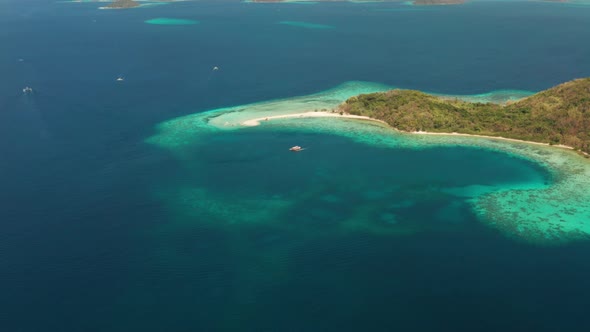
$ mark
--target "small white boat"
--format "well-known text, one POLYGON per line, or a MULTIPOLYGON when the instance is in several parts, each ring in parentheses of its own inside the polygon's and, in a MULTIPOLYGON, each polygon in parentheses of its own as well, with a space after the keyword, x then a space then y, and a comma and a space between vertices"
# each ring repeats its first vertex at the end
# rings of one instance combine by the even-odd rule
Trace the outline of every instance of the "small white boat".
POLYGON ((219 69, 219 67, 215 66, 214 68, 213 66, 213 71, 218 71, 219 69))
POLYGON ((303 150, 303 148, 299 146, 294 146, 289 149, 289 150, 294 152, 298 152, 303 150))
POLYGON ((26 94, 34 92, 33 91, 33 89, 27 86, 28 87, 26 87, 22 90, 24 94, 25 93, 26 94))
POLYGON ((124 77, 120 76, 116 79, 116 81, 121 82, 125 80, 124 77))

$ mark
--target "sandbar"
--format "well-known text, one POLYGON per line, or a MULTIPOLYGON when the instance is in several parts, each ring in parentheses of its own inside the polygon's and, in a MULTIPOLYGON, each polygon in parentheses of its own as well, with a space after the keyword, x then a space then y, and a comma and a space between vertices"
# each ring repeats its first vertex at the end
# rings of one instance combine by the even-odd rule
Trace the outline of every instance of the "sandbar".
POLYGON ((380 120, 364 116, 353 115, 349 114, 341 113, 343 114, 332 112, 321 111, 319 112, 308 112, 289 114, 270 116, 267 117, 250 119, 242 122, 241 125, 244 126, 259 126, 261 121, 268 121, 277 119, 300 118, 308 118, 327 117, 350 118, 348 119, 367 120, 379 122, 386 124, 385 122, 380 120))

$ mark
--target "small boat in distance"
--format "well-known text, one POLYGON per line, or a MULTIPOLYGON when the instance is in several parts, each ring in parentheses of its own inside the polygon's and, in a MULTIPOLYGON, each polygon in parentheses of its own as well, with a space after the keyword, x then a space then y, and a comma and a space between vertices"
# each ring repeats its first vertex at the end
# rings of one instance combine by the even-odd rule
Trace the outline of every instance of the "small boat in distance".
POLYGON ((33 91, 33 89, 27 86, 28 87, 26 87, 22 90, 24 94, 25 93, 26 94, 34 92, 33 91))
POLYGON ((123 76, 119 76, 116 80, 116 81, 121 82, 125 80, 123 76))
POLYGON ((289 150, 294 152, 298 152, 303 150, 303 148, 299 146, 294 146, 289 149, 289 150))

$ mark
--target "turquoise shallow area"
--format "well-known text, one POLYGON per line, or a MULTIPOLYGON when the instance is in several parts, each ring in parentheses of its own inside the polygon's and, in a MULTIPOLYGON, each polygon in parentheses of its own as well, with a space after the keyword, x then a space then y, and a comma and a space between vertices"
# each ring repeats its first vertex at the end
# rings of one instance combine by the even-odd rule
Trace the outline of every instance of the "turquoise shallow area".
POLYGON ((306 22, 298 21, 282 21, 278 23, 280 24, 310 29, 331 29, 335 28, 333 26, 320 24, 306 22))
POLYGON ((156 190, 156 196, 165 203, 178 218, 178 222, 162 225, 157 232, 177 231, 183 228, 189 230, 206 226, 232 231, 268 228, 291 234, 302 241, 328 236, 365 233, 373 235, 400 236, 431 231, 444 232, 461 231, 474 217, 470 196, 464 196, 470 187, 489 192, 519 189, 528 190, 544 188, 551 182, 551 175, 535 162, 518 156, 478 147, 416 143, 415 148, 406 144, 414 144, 411 137, 390 136, 389 129, 351 121, 327 119, 271 121, 263 126, 232 131, 204 132, 198 136, 206 144, 196 144, 186 149, 182 159, 182 168, 156 190), (290 153, 287 148, 295 141, 307 149, 301 153, 290 153), (336 133, 361 134, 375 142, 354 140, 353 136, 343 136, 336 133))
MULTIPOLYGON (((181 152, 184 146, 188 147, 199 142, 198 135, 205 131, 231 130, 239 129, 244 121, 255 118, 263 118, 271 116, 317 111, 331 111, 348 98, 361 94, 387 91, 396 87, 378 83, 351 81, 339 85, 331 89, 311 95, 281 99, 229 107, 225 107, 201 113, 194 114, 166 121, 158 125, 158 134, 147 140, 171 149, 177 152, 181 152)), ((472 101, 486 102, 493 101, 502 103, 532 94, 532 92, 513 90, 498 90, 500 91, 474 95, 438 95, 451 98, 455 98, 472 101)))
POLYGON ((332 109, 348 98, 359 94, 386 91, 392 87, 383 84, 362 82, 348 82, 332 89, 307 96, 276 100, 245 105, 221 108, 202 113, 193 114, 164 122, 158 125, 158 134, 148 139, 147 141, 172 150, 181 153, 184 148, 189 148, 194 144, 198 144, 203 141, 198 137, 202 132, 238 129, 243 121, 250 119, 276 115, 298 113, 304 110, 310 111, 317 110, 327 110, 332 109))
MULTIPOLYGON (((531 242, 554 243, 587 237, 590 233, 590 195, 585 189, 590 183, 590 163, 571 151, 540 145, 512 142, 495 139, 430 135, 402 134, 378 122, 334 117, 326 118, 294 118, 263 121, 260 127, 248 128, 243 126, 244 120, 296 113, 330 110, 351 95, 385 90, 391 87, 373 83, 349 82, 328 91, 312 95, 220 109, 170 120, 159 125, 157 134, 149 138, 148 142, 170 150, 183 160, 192 160, 196 149, 206 149, 213 145, 218 150, 218 145, 233 133, 246 132, 251 133, 270 132, 297 137, 303 133, 341 136, 366 146, 384 149, 395 155, 420 151, 425 157, 421 161, 412 162, 403 157, 405 162, 415 166, 404 171, 409 176, 432 161, 440 162, 442 156, 432 156, 432 149, 461 147, 461 157, 455 157, 457 170, 468 168, 476 175, 472 181, 448 180, 449 184, 442 186, 437 182, 444 181, 451 170, 438 173, 437 167, 419 172, 423 181, 432 181, 433 191, 427 194, 446 195, 462 199, 481 220, 511 236, 531 242), (503 181, 484 183, 486 178, 497 176, 501 169, 515 160, 525 160, 546 170, 540 173, 516 172, 515 178, 507 182, 503 181), (487 164, 470 167, 464 166, 481 151, 497 154, 498 159, 488 159, 487 164), (484 170, 489 168, 490 172, 487 176, 484 170)), ((203 187, 183 189, 169 196, 178 209, 201 211, 205 207, 219 219, 236 224, 265 223, 292 207, 298 200, 289 199, 280 193, 260 196, 232 191, 232 199, 226 200, 203 187)), ((350 229, 367 228, 379 233, 400 230, 373 224, 375 220, 387 221, 387 224, 397 224, 397 213, 383 209, 383 202, 367 203, 375 199, 388 197, 393 193, 371 188, 382 182, 379 177, 355 181, 355 170, 350 170, 350 181, 367 187, 353 192, 364 192, 369 201, 363 203, 355 213, 348 211, 351 221, 342 221, 340 226, 350 229)), ((520 91, 499 91, 475 96, 453 96, 469 100, 485 100, 506 101, 528 94, 520 91)), ((321 201, 338 203, 341 198, 326 189, 305 189, 321 201)), ((243 139, 246 150, 230 158, 256 158, 258 143, 243 139)), ((277 153, 281 153, 290 145, 298 144, 307 147, 296 138, 279 147, 277 153)), ((299 156, 310 156, 317 142, 310 142, 310 151, 304 151, 299 156)), ((248 171, 243 171, 235 180, 250 176, 248 171)), ((363 168, 359 167, 357 172, 364 173, 363 168)), ((293 172, 285 172, 286 176, 292 176, 293 172)))
POLYGON ((548 244, 587 238, 590 234, 590 193, 586 190, 590 185, 590 164, 587 160, 568 150, 539 145, 503 141, 495 139, 471 138, 452 136, 426 136, 411 134, 398 134, 383 126, 363 124, 353 120, 331 121, 324 119, 310 119, 297 122, 285 120, 277 121, 272 125, 310 130, 345 136, 357 141, 372 145, 422 150, 435 146, 458 146, 478 148, 497 151, 527 159, 545 167, 551 174, 552 183, 546 182, 512 184, 508 186, 492 186, 475 184, 445 188, 444 192, 460 197, 467 198, 480 220, 502 231, 508 235, 531 242, 548 244))
POLYGON ((199 21, 195 20, 184 19, 170 18, 156 18, 154 19, 150 19, 145 21, 145 23, 157 25, 192 25, 199 24, 199 21))

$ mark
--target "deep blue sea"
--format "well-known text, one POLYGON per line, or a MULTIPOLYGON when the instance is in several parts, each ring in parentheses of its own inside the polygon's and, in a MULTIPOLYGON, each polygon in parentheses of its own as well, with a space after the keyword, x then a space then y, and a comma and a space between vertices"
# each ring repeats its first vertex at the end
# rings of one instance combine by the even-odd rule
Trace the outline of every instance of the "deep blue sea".
POLYGON ((260 5, 229 1, 186 2, 127 10, 98 10, 96 3, 6 0, 0 3, 0 332, 171 331, 590 331, 590 242, 581 241, 557 245, 534 244, 510 237, 479 221, 465 200, 443 193, 446 187, 552 181, 549 172, 536 163, 500 152, 462 147, 440 147, 423 150, 385 149, 326 134, 253 129, 207 136, 183 157, 146 143, 159 123, 180 116, 221 107, 320 92, 350 80, 367 81, 446 94, 476 94, 502 89, 539 91, 570 79, 590 76, 590 7, 537 2, 475 1, 464 6, 416 7, 382 3, 362 4, 260 5), (144 20, 162 17, 197 20, 200 24, 171 26, 144 24, 144 20), (276 153, 295 143, 313 147, 300 154, 276 153), (282 21, 321 24, 331 28, 319 29, 278 23, 282 21), (35 89, 31 95, 22 92, 27 85, 35 89), (396 231, 388 231, 387 223, 396 224, 396 231))

